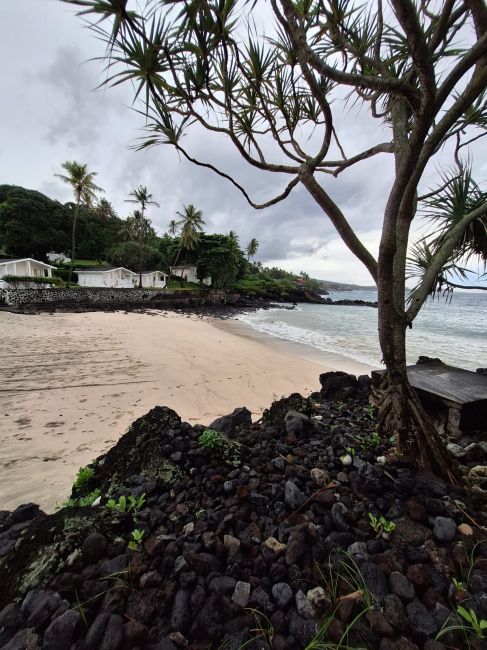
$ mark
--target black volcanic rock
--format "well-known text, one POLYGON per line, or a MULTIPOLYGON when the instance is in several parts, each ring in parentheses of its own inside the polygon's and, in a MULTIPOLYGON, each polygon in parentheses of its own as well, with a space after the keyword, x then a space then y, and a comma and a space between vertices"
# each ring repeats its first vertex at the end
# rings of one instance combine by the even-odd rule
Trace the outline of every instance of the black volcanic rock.
MULTIPOLYGON (((0 517, 0 538, 14 543, 0 560, 0 646, 8 648, 128 649, 229 648, 252 647, 256 630, 265 630, 257 643, 263 647, 302 650, 312 640, 329 612, 336 612, 327 632, 328 641, 338 643, 349 625, 347 645, 369 649, 442 649, 432 641, 447 619, 456 620, 456 590, 452 588, 452 577, 464 582, 467 604, 481 621, 487 617, 487 584, 486 511, 476 506, 471 495, 424 474, 416 474, 408 463, 393 458, 389 439, 366 444, 377 425, 367 407, 367 381, 339 377, 342 388, 353 387, 354 397, 341 404, 314 394, 312 400, 296 394, 276 402, 253 425, 246 411, 226 420, 224 431, 238 450, 238 458, 229 460, 221 451, 200 445, 202 426, 185 424, 174 411, 159 406, 138 420, 108 453, 94 461, 92 479, 72 496, 84 495, 96 488, 102 491, 101 506, 65 508, 50 516, 30 507, 20 511, 35 517, 31 520, 3 513, 0 517), (123 512, 105 507, 108 499, 146 494, 139 508, 123 512), (396 525, 392 533, 371 526, 369 513, 396 525), (385 466, 376 460, 379 454, 390 457, 385 466), (480 527, 463 526, 472 518, 480 527), (136 529, 142 542, 133 542, 136 529), (351 458, 343 463, 345 451, 351 458)), ((464 638, 453 630, 441 640, 460 648, 464 638)), ((480 444, 475 462, 487 466, 480 444)))

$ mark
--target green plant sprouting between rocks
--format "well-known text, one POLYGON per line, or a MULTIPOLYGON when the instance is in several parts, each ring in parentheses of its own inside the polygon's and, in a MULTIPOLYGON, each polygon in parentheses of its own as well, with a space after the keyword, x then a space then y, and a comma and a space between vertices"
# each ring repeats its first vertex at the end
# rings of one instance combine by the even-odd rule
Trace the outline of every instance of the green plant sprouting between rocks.
POLYGON ((368 513, 369 521, 371 526, 377 534, 378 537, 386 535, 393 532, 396 528, 396 524, 394 522, 387 520, 382 514, 378 519, 374 514, 370 512, 368 513))
POLYGON ((356 435, 355 438, 358 444, 361 449, 371 449, 369 448, 375 449, 380 445, 381 441, 378 431, 375 430, 368 435, 356 435))
POLYGON ((337 570, 333 568, 333 562, 328 563, 328 577, 324 574, 321 567, 317 566, 318 572, 321 576, 331 602, 330 614, 326 616, 318 632, 304 650, 366 650, 362 647, 354 647, 350 645, 349 638, 355 624, 374 607, 373 599, 358 565, 348 553, 338 550, 337 554, 340 558, 337 570), (352 599, 357 603, 361 603, 360 609, 347 625, 338 641, 333 641, 328 638, 330 627, 336 617, 339 608, 344 599, 352 599), (339 589, 345 585, 348 593, 341 595, 339 589))
POLYGON ((136 515, 145 503, 146 498, 146 494, 144 493, 138 497, 131 495, 127 497, 123 495, 119 497, 118 501, 116 501, 112 498, 107 501, 106 506, 108 508, 114 509, 118 510, 122 512, 132 512, 136 515))
POLYGON ((201 433, 198 440, 200 445, 208 449, 218 451, 222 456, 226 463, 234 467, 240 467, 239 444, 231 440, 222 433, 212 429, 208 428, 201 433))
POLYGON ((356 453, 356 451, 354 447, 346 447, 345 450, 352 458, 352 459, 355 457, 356 453))
POLYGON ((132 539, 128 544, 129 549, 136 551, 138 550, 142 543, 142 542, 145 532, 136 528, 132 531, 131 536, 132 534, 132 539))
POLYGON ((468 610, 459 604, 456 609, 456 616, 457 620, 455 624, 449 625, 448 622, 451 618, 451 616, 449 617, 442 628, 437 635, 436 638, 438 640, 447 633, 454 631, 461 631, 468 635, 474 634, 478 639, 487 639, 487 620, 483 619, 479 620, 474 610, 470 608, 468 610))
POLYGON ((61 507, 78 507, 91 506, 101 495, 101 490, 98 488, 86 495, 77 499, 73 498, 69 498, 65 501, 63 503, 61 507))
POLYGON ((88 466, 80 468, 79 467, 73 487, 78 489, 83 487, 90 481, 94 474, 94 469, 88 466))

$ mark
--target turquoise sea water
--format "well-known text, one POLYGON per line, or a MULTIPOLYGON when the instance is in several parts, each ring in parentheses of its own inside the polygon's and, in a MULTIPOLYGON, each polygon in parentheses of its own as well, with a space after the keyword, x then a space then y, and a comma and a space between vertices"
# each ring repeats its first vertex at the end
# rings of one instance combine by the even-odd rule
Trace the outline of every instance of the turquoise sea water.
MULTIPOLYGON (((238 317, 239 321, 262 333, 285 340, 305 344, 323 352, 331 352, 374 367, 381 367, 381 358, 377 330, 377 309, 368 307, 336 306, 302 304, 293 310, 279 308, 244 314, 238 317)), ((413 329, 407 332, 408 363, 415 363, 419 355, 438 357, 447 363, 473 370, 479 367, 487 367, 487 292, 455 292, 452 301, 447 303, 444 299, 429 299, 414 322, 413 329)), ((377 300, 377 292, 348 291, 329 294, 333 300, 348 299, 377 300)))

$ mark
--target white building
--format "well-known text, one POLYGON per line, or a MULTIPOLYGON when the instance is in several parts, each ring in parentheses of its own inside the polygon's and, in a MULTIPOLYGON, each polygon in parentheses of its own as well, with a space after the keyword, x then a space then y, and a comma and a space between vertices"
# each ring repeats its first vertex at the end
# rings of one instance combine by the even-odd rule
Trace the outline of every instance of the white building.
MULTIPOLYGON (((131 288, 139 286, 139 274, 124 267, 95 267, 85 269, 75 270, 78 276, 78 285, 85 287, 131 288)), ((142 287, 164 288, 166 285, 167 275, 161 271, 142 271, 142 287)))
POLYGON ((57 263, 55 262, 62 263, 67 263, 71 262, 71 258, 67 256, 63 253, 62 253, 51 252, 47 253, 47 258, 50 262, 57 263))
POLYGON ((130 288, 138 285, 138 275, 132 271, 123 267, 94 267, 92 268, 86 268, 74 271, 78 276, 78 285, 85 287, 97 287, 120 288, 130 288))
POLYGON ((52 278, 52 270, 56 268, 56 267, 34 259, 32 258, 18 258, 10 259, 2 258, 0 261, 0 284, 4 275, 52 278))
MULTIPOLYGON (((197 270, 196 266, 188 265, 186 266, 183 265, 179 266, 174 266, 170 267, 171 274, 182 279, 187 282, 195 283, 199 283, 199 280, 197 276, 197 270)), ((203 284, 207 286, 211 286, 211 278, 212 277, 208 276, 202 280, 203 284)))
MULTIPOLYGON (((142 286, 146 287, 165 288, 167 283, 167 274, 161 271, 142 271, 142 286)), ((137 274, 137 287, 138 285, 139 275, 137 274)))

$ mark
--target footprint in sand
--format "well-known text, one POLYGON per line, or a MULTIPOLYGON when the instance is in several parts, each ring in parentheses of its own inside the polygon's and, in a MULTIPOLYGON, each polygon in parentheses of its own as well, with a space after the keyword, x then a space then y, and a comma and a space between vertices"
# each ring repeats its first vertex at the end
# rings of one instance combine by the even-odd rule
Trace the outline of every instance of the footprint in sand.
POLYGON ((44 425, 46 427, 53 428, 57 427, 62 426, 66 423, 62 421, 52 421, 54 422, 49 422, 44 425))
POLYGON ((27 425, 31 422, 31 418, 24 416, 14 421, 20 426, 23 426, 27 425))
POLYGON ((43 462, 47 462, 60 460, 61 456, 57 455, 53 455, 51 456, 45 457, 41 460, 43 460, 43 462))

